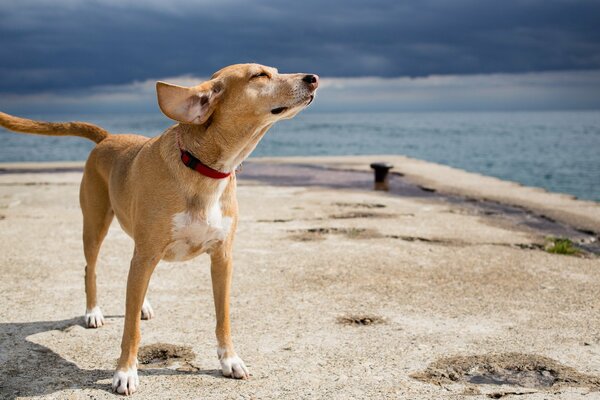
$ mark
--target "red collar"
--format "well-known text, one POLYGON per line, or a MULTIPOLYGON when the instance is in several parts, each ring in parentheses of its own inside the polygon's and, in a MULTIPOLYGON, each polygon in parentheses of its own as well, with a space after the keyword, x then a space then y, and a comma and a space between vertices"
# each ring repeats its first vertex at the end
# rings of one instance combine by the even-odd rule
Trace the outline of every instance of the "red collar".
POLYGON ((183 164, 189 168, 192 169, 205 176, 214 179, 223 179, 229 177, 231 174, 231 172, 225 173, 219 171, 211 168, 203 164, 202 162, 187 151, 179 148, 183 164))

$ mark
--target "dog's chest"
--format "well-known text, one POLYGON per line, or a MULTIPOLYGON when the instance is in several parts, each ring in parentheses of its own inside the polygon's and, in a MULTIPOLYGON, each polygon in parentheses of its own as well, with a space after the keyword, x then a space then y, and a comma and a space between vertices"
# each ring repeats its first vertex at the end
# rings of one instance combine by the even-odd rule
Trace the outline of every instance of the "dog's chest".
POLYGON ((231 217, 223 217, 220 206, 217 202, 208 211, 205 216, 188 211, 178 213, 173 216, 172 221, 171 242, 167 247, 164 259, 168 261, 183 261, 188 260, 204 252, 208 251, 217 243, 224 240, 229 233, 231 222, 231 217))

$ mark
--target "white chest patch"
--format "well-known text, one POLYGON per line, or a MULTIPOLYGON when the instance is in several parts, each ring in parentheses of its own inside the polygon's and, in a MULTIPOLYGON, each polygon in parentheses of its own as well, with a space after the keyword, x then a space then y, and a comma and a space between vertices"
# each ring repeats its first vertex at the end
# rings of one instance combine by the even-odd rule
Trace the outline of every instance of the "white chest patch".
POLYGON ((232 221, 230 217, 223 217, 219 203, 210 208, 206 218, 201 218, 197 215, 192 214, 186 211, 175 214, 172 220, 172 227, 171 242, 167 247, 164 259, 168 261, 185 261, 211 249, 214 244, 224 240, 228 236, 232 221))

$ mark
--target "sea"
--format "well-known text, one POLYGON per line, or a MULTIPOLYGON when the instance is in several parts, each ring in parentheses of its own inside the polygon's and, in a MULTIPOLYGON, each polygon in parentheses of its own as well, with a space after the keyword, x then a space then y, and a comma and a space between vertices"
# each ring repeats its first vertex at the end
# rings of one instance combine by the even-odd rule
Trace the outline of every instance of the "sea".
MULTIPOLYGON (((553 192, 567 193, 582 199, 600 201, 600 111, 478 112, 321 113, 308 110, 293 119, 279 122, 265 136, 251 157, 271 156, 358 155, 398 154, 442 164, 531 186, 541 187, 553 192)), ((19 135, 0 129, 0 162, 23 162, 85 160, 93 144, 82 138, 51 137, 19 135)), ((76 114, 26 115, 30 118, 52 121, 85 121, 95 123, 114 133, 136 133, 148 136, 156 136, 173 123, 161 114, 76 114)))

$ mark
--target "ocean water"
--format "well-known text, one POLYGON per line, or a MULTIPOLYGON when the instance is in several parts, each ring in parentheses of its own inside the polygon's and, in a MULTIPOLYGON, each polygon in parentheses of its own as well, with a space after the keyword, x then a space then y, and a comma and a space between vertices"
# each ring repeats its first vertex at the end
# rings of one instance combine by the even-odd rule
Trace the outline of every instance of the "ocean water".
MULTIPOLYGON (((567 193, 585 199, 600 201, 600 111, 528 112, 477 112, 473 113, 453 112, 425 113, 318 113, 309 111, 277 124, 270 130, 254 152, 252 156, 399 154, 452 166, 521 183, 525 185, 542 187, 550 191, 567 193)), ((84 160, 92 147, 92 143, 81 138, 50 137, 18 135, 0 129, 0 162, 84 160)), ((94 115, 30 115, 26 117, 57 121, 81 120, 96 123, 115 133, 137 133, 155 137, 172 123, 157 112, 152 114, 94 115)))

